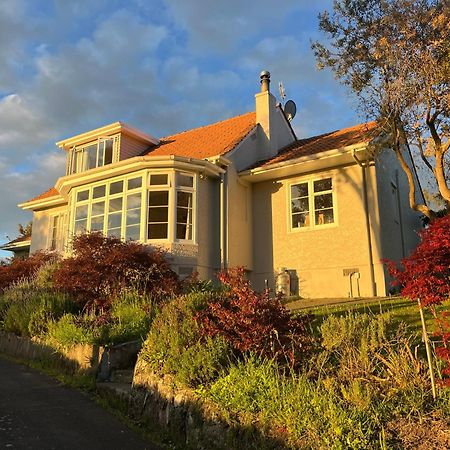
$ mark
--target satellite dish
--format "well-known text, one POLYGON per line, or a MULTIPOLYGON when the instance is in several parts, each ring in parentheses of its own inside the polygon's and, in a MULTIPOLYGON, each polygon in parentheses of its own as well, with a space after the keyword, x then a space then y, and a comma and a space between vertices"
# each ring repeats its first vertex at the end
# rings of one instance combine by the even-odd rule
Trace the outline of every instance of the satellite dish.
POLYGON ((297 109, 296 106, 295 102, 291 100, 288 100, 285 105, 284 107, 284 111, 288 120, 290 121, 295 117, 297 109))

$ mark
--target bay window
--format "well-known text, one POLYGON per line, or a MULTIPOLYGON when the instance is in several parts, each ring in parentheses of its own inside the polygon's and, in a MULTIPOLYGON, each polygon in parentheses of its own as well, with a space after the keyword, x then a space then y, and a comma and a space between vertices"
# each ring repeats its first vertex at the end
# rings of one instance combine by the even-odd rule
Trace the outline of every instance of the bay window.
POLYGON ((335 223, 335 207, 333 193, 332 178, 322 178, 324 179, 308 180, 290 185, 290 205, 291 221, 290 225, 291 229, 312 228, 335 223))
POLYGON ((86 188, 81 188, 74 193, 74 203, 72 229, 74 233, 100 231, 107 236, 114 236, 125 240, 160 241, 194 241, 195 183, 195 175, 183 172, 174 171, 165 173, 151 173, 131 176, 121 179, 116 179, 86 188))

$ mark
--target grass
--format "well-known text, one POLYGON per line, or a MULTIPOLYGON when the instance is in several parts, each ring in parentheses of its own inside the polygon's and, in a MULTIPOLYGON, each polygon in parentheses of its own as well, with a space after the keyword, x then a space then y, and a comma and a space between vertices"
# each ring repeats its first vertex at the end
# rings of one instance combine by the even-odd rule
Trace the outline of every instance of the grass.
MULTIPOLYGON (((315 333, 325 318, 331 315, 342 316, 350 312, 364 313, 376 315, 382 313, 390 312, 392 315, 392 325, 397 326, 402 322, 406 323, 411 330, 421 334, 421 322, 418 308, 416 303, 404 298, 393 298, 376 301, 372 300, 361 300, 361 302, 319 306, 308 309, 303 309, 301 313, 309 313, 313 315, 312 327, 315 333)), ((428 310, 423 310, 428 331, 433 333, 435 325, 435 321, 432 315, 428 310)), ((437 311, 450 310, 450 300, 437 308, 437 311)))

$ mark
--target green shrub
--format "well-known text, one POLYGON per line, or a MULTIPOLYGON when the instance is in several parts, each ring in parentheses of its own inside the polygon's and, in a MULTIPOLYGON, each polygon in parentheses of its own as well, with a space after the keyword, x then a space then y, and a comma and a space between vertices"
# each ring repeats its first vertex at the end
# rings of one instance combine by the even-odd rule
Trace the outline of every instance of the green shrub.
POLYGON ((144 340, 148 333, 154 314, 154 308, 150 298, 140 294, 134 290, 123 292, 113 300, 110 313, 111 317, 111 321, 108 327, 108 343, 116 344, 139 339, 144 340))
POLYGON ((94 331, 83 325, 82 320, 71 314, 64 314, 59 320, 50 322, 48 325, 47 339, 50 344, 55 345, 55 344, 65 348, 69 348, 78 344, 95 344, 96 338, 94 331))
POLYGON ((187 295, 176 298, 164 305, 154 319, 150 331, 141 351, 141 357, 150 363, 155 371, 167 374, 173 374, 179 382, 192 386, 197 386, 211 381, 228 361, 228 347, 222 338, 214 338, 204 339, 200 336, 199 327, 194 318, 197 312, 205 307, 209 298, 209 294, 197 293, 187 295))
POLYGON ((227 375, 217 380, 204 394, 220 406, 225 415, 232 414, 253 423, 258 422, 276 429, 283 430, 290 444, 296 448, 358 449, 365 448, 372 448, 370 442, 377 430, 373 423, 367 416, 353 409, 348 409, 345 404, 335 392, 325 389, 321 383, 312 382, 301 376, 281 376, 276 362, 268 360, 259 360, 253 356, 231 367, 227 375))
POLYGON ((36 285, 35 280, 27 280, 25 279, 7 288, 3 295, 1 311, 3 322, 3 328, 7 331, 24 336, 42 336, 46 331, 48 322, 57 319, 67 312, 74 311, 75 307, 74 303, 65 294, 42 288, 36 285))

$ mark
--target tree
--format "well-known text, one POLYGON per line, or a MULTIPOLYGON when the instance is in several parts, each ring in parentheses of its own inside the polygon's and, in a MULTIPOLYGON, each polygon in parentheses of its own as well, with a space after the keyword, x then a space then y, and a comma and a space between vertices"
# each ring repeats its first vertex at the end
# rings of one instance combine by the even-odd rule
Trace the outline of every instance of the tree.
POLYGON ((25 226, 20 223, 19 222, 18 226, 19 237, 30 237, 32 233, 32 223, 31 221, 26 225, 25 226))
POLYGON ((327 45, 317 42, 312 45, 320 68, 330 67, 340 81, 350 87, 357 96, 361 108, 368 117, 376 118, 380 134, 378 140, 374 140, 377 149, 388 147, 393 149, 407 177, 410 189, 409 200, 411 208, 424 214, 432 220, 437 216, 427 205, 416 202, 413 172, 407 163, 403 152, 409 151, 409 144, 416 145, 421 158, 436 180, 440 195, 448 207, 450 203, 449 173, 445 158, 450 146, 450 26, 450 3, 445 0, 335 0, 332 14, 325 12, 319 15, 319 28, 330 38, 327 45))
POLYGON ((421 242, 412 254, 401 261, 401 268, 397 268, 393 262, 388 263, 389 271, 401 288, 402 294, 414 301, 418 301, 421 317, 425 342, 427 346, 427 352, 429 360, 430 374, 433 382, 434 375, 432 371, 431 357, 423 314, 422 307, 429 307, 439 327, 439 333, 444 344, 436 349, 437 355, 446 362, 446 366, 442 373, 448 377, 445 381, 450 387, 450 330, 449 315, 447 311, 442 312, 442 317, 437 316, 435 305, 440 305, 450 298, 450 215, 434 220, 430 226, 421 232, 421 242))

